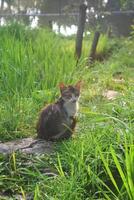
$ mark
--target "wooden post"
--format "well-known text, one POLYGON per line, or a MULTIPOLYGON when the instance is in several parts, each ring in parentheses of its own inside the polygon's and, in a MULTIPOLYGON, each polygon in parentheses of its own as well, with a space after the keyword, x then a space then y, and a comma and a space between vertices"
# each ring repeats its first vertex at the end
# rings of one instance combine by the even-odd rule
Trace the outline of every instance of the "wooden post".
POLYGON ((79 59, 81 55, 82 45, 83 34, 85 25, 86 17, 86 12, 87 6, 85 4, 81 4, 79 10, 79 16, 78 27, 76 39, 75 56, 76 54, 77 59, 79 59))
POLYGON ((89 56, 89 63, 92 63, 94 61, 95 57, 96 50, 99 39, 100 35, 100 32, 96 31, 94 35, 94 37, 91 48, 89 56))

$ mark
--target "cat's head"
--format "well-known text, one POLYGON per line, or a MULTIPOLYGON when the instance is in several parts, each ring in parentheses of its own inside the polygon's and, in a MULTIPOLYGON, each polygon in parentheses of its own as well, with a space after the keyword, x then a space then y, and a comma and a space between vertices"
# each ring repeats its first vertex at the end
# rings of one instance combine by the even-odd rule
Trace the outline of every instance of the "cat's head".
POLYGON ((63 83, 60 83, 59 85, 62 99, 67 102, 77 103, 76 102, 78 101, 80 94, 81 81, 77 82, 75 85, 71 85, 67 86, 63 83))

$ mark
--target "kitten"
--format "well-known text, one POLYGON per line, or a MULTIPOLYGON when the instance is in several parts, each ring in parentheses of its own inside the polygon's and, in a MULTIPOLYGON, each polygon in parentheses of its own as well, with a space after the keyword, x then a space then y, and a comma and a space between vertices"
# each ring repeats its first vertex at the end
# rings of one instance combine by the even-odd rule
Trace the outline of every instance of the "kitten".
POLYGON ((37 126, 37 130, 38 138, 44 139, 47 140, 52 140, 67 139, 72 136, 74 130, 76 125, 76 115, 78 111, 79 105, 78 107, 78 102, 80 94, 80 89, 81 81, 77 82, 75 86, 69 85, 70 86, 65 86, 64 83, 59 84, 61 96, 56 103, 48 105, 48 106, 44 108, 41 112, 37 126))

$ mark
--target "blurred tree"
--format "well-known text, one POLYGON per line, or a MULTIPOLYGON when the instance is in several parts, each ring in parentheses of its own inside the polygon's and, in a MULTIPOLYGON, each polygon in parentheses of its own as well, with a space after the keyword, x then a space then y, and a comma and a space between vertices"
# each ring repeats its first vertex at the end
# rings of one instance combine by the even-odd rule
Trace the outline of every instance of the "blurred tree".
POLYGON ((125 10, 134 10, 134 0, 108 0, 108 1, 106 5, 106 10, 112 11, 125 10))
POLYGON ((87 0, 88 6, 90 8, 94 8, 94 10, 102 10, 104 6, 103 2, 105 1, 103 0, 87 0))
POLYGON ((134 0, 120 0, 121 4, 122 11, 123 10, 134 10, 134 0))
POLYGON ((95 11, 103 11, 105 7, 105 11, 112 11, 127 10, 134 10, 134 0, 106 0, 108 1, 104 0, 87 0, 89 9, 92 8, 94 8, 95 11))
POLYGON ((121 6, 121 4, 120 0, 108 0, 107 5, 106 3, 106 8, 105 9, 109 11, 116 11, 120 10, 121 6))
POLYGON ((4 0, 1 0, 1 3, 0 8, 2 12, 4 5, 4 0))

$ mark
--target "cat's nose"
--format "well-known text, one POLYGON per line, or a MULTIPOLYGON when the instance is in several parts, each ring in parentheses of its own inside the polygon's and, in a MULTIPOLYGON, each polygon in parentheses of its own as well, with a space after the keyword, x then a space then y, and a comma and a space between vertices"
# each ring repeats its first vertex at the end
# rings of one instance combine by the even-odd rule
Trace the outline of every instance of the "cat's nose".
POLYGON ((71 102, 75 103, 77 101, 77 97, 73 96, 72 97, 71 102))
POLYGON ((73 98, 72 101, 74 103, 78 100, 75 98, 73 98))

